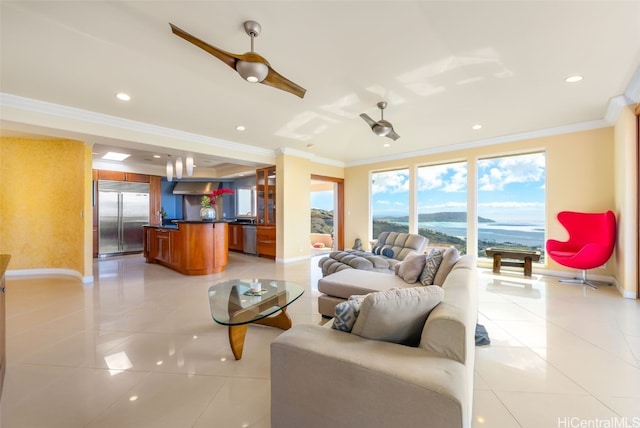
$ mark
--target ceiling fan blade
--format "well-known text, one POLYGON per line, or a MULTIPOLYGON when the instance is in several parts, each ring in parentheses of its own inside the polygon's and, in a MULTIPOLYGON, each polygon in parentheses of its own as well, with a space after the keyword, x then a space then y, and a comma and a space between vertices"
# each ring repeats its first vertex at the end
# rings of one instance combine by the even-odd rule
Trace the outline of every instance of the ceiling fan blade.
POLYGON ((236 66, 238 61, 257 62, 264 64, 268 67, 268 74, 260 83, 274 87, 274 88, 289 92, 301 98, 305 95, 306 89, 289 80, 274 70, 266 59, 253 51, 242 54, 234 54, 215 47, 207 43, 192 35, 171 23, 169 23, 174 34, 202 49, 214 56, 232 68, 237 71, 236 66))
POLYGON ((174 34, 202 49, 214 56, 235 70, 235 64, 240 55, 233 54, 213 46, 205 42, 190 34, 171 23, 169 23, 174 34))
POLYGON ((375 121, 366 114, 364 113, 363 113, 359 115, 361 118, 365 120, 370 127, 372 127, 378 123, 375 121))
POLYGON ((392 129, 391 130, 386 136, 387 137, 388 137, 395 141, 401 137, 392 129))
POLYGON ((268 85, 281 90, 289 92, 303 99, 307 89, 305 89, 281 75, 272 68, 265 59, 265 63, 269 66, 269 72, 266 77, 261 83, 268 85))

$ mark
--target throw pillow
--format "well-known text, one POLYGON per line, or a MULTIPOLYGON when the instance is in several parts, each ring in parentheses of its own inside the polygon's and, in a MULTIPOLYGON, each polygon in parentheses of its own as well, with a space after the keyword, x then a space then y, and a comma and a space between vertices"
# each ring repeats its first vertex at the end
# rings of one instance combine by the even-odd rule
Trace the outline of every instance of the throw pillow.
POLYGON ((419 280, 422 285, 425 286, 433 285, 435 276, 440 265, 442 261, 443 255, 442 251, 437 249, 432 249, 426 258, 425 266, 420 276, 419 280))
POLYGON ((400 264, 399 262, 399 267, 396 273, 400 277, 406 282, 412 284, 417 282, 425 266, 426 259, 424 254, 409 254, 400 264))
POLYGON ((381 254, 384 256, 389 258, 393 258, 394 256, 394 251, 390 248, 383 248, 381 254))
POLYGON ((444 283, 448 275, 461 256, 457 248, 451 245, 443 254, 442 261, 437 271, 433 281, 434 284, 442 286, 444 283))
POLYGON ((357 296, 355 299, 353 296, 348 300, 340 303, 335 307, 332 328, 340 331, 351 332, 353 327, 360 312, 362 303, 366 296, 357 296))
POLYGON ((381 249, 382 251, 382 246, 377 245, 372 248, 372 253, 376 255, 380 255, 381 249))
POLYGON ((441 302, 444 296, 444 291, 441 287, 433 286, 386 290, 388 291, 371 293, 363 300, 360 312, 352 329, 352 333, 369 339, 386 341, 411 346, 418 346, 424 325, 430 311, 441 302))

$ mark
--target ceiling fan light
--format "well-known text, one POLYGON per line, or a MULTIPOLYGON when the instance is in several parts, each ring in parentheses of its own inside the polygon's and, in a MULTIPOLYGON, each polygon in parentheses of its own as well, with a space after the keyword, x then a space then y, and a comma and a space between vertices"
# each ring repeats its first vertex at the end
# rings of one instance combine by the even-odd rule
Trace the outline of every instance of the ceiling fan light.
POLYGON ((391 131, 392 128, 388 126, 384 125, 382 125, 378 123, 372 127, 373 132, 377 135, 382 137, 388 135, 391 131))
POLYGON ((263 63, 259 62, 252 62, 248 61, 238 60, 236 63, 236 69, 242 78, 252 83, 262 82, 266 77, 268 73, 269 69, 267 65, 263 63))

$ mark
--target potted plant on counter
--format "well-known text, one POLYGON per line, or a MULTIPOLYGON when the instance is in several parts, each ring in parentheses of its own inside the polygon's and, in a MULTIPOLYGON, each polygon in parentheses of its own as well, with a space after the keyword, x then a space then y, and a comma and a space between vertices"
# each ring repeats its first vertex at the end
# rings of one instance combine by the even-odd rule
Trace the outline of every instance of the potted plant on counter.
MULTIPOLYGON (((217 218, 215 205, 221 202, 221 197, 225 194, 235 194, 234 190, 227 188, 219 188, 221 189, 214 190, 211 194, 202 196, 201 203, 202 209, 201 207, 200 216, 202 220, 214 220, 217 218)), ((222 207, 220 207, 220 215, 222 212, 222 207)))

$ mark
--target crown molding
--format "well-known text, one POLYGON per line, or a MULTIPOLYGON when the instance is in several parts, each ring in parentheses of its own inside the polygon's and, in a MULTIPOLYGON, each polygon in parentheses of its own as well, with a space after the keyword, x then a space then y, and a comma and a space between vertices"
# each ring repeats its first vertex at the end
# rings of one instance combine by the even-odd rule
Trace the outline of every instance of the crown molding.
POLYGON ((276 155, 289 155, 304 158, 309 160, 315 163, 319 163, 344 168, 345 164, 344 162, 328 158, 316 156, 315 154, 310 153, 296 149, 288 147, 282 147, 275 150, 276 155))
POLYGON ((546 137, 607 127, 611 125, 604 120, 596 120, 594 121, 584 122, 575 124, 556 127, 527 132, 462 143, 395 155, 359 161, 348 162, 345 167, 352 167, 409 158, 443 153, 501 144, 512 142, 546 137))
POLYGON ((60 117, 84 123, 102 126, 154 136, 160 136, 188 142, 203 144, 210 147, 236 151, 242 153, 270 157, 275 157, 275 152, 271 150, 221 139, 159 126, 81 109, 0 92, 0 108, 12 108, 24 112, 49 116, 60 117))
POLYGON ((624 94, 627 99, 631 100, 631 104, 638 103, 640 102, 640 67, 638 67, 631 80, 624 94))

